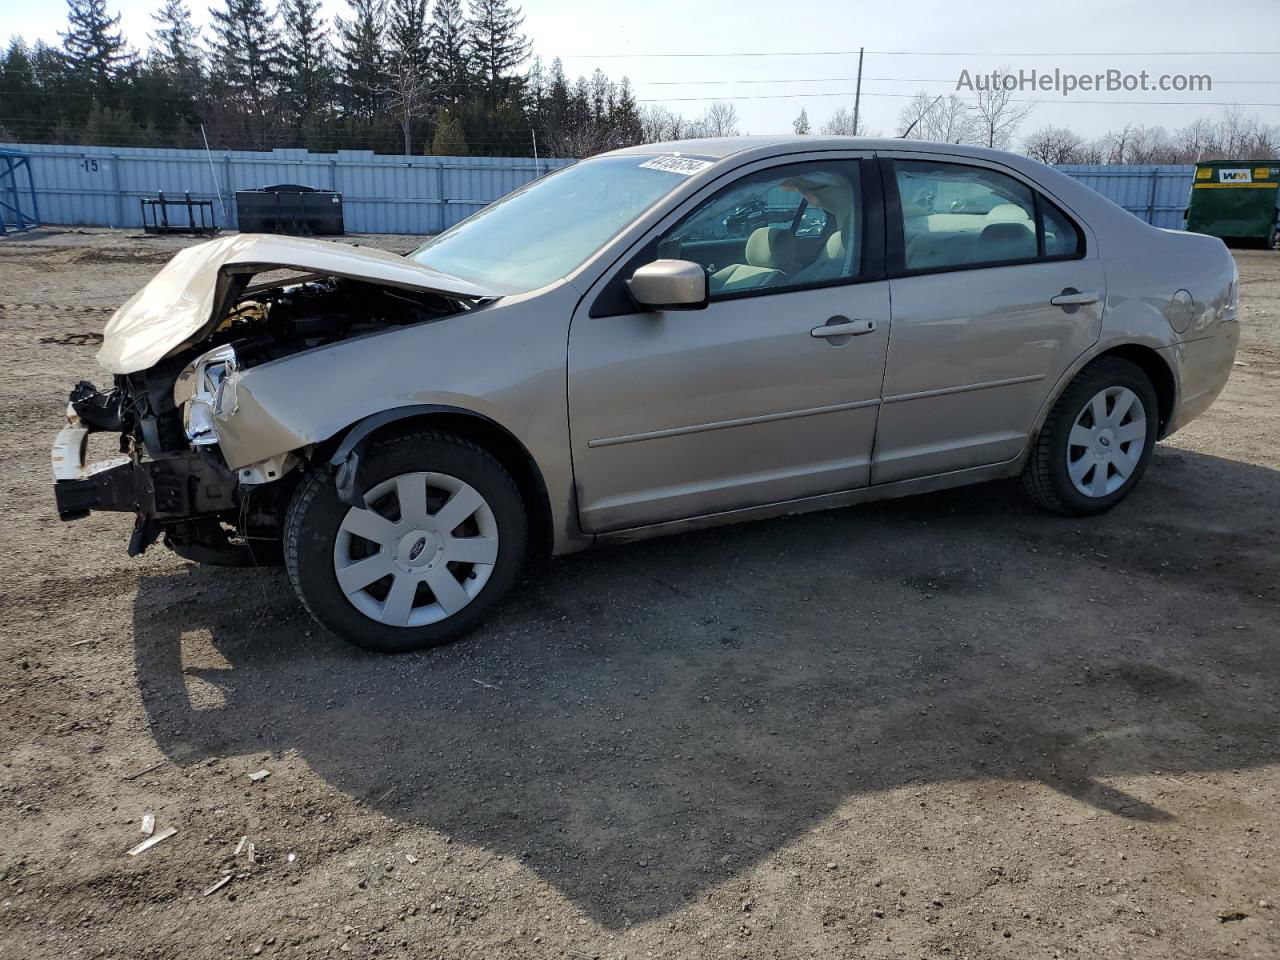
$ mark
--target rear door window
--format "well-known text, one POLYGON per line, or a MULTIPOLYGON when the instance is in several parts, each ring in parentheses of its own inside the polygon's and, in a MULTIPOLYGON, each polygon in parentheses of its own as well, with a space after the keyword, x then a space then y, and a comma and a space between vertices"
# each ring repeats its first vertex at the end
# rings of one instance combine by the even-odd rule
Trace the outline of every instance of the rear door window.
POLYGON ((901 213, 901 271, 926 272, 1008 264, 1077 256, 1081 247, 1081 234, 1068 217, 1026 184, 989 168, 949 162, 895 160, 892 164, 901 213))

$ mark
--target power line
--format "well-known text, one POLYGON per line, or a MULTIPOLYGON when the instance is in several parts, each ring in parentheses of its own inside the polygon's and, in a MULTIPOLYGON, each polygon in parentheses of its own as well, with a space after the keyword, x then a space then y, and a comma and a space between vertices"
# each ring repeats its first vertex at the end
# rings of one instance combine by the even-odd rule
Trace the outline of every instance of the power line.
MULTIPOLYGON (((1267 103, 1224 101, 1175 100, 1084 100, 1067 97, 1054 99, 1028 99, 1010 98, 1010 102, 1041 104, 1049 103, 1095 105, 1140 105, 1219 106, 1264 107, 1280 107, 1280 103, 1267 103)), ((693 97, 637 98, 639 103, 713 101, 722 100, 757 100, 832 97, 854 97, 854 91, 839 92, 733 95, 693 97)), ((914 98, 916 94, 862 91, 862 97, 914 98)))
MULTIPOLYGON (((1029 57, 1103 57, 1136 56, 1157 57, 1180 56, 1280 56, 1280 51, 1135 51, 1045 52, 929 51, 886 51, 866 50, 867 55, 886 56, 940 57, 948 56, 1024 58, 1029 57)), ((634 59, 765 57, 857 56, 859 50, 836 50, 832 51, 766 51, 657 53, 561 54, 558 59, 634 59)))
MULTIPOLYGON (((634 85, 641 86, 729 85, 748 84, 787 83, 854 82, 856 77, 826 77, 824 78, 791 78, 723 80, 665 80, 655 81, 635 80, 631 81, 634 85)), ((863 77, 863 81, 955 84, 955 78, 863 77)), ((1280 85, 1280 80, 1212 80, 1213 85, 1223 84, 1244 85, 1256 84, 1280 85)))

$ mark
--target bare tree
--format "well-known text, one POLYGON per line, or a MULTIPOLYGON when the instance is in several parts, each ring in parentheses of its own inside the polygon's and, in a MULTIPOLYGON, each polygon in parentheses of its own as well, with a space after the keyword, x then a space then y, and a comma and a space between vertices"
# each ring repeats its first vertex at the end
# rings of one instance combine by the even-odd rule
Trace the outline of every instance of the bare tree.
POLYGON ((411 132, 414 121, 426 118, 430 113, 437 90, 428 71, 417 59, 407 52, 402 52, 387 62, 383 82, 377 86, 376 92, 388 110, 396 116, 403 136, 405 155, 412 155, 411 132))
POLYGON ((865 128, 859 117, 856 129, 854 112, 851 108, 841 107, 821 126, 821 134, 829 136, 858 136, 865 134, 865 128))
POLYGON ((705 113, 697 123, 699 136, 710 137, 731 137, 740 135, 738 115, 733 104, 727 101, 717 101, 712 103, 705 113))
POLYGON ((1133 130, 1133 124, 1127 124, 1118 131, 1109 131, 1100 138, 1100 143, 1104 152, 1105 162, 1112 164, 1124 164, 1133 130))
POLYGON ((1027 156, 1046 164, 1055 165, 1081 162, 1080 157, 1084 144, 1082 138, 1069 129, 1050 125, 1041 128, 1028 135, 1023 142, 1023 151, 1027 156))
POLYGON ((1176 132, 1180 157, 1187 158, 1186 162, 1198 162, 1207 153, 1215 153, 1217 145, 1214 122, 1206 118, 1199 118, 1176 132))
POLYGON ((943 98, 920 91, 908 103, 899 114, 897 129, 898 137, 949 143, 977 143, 981 135, 973 107, 955 93, 943 98))
POLYGON ((1177 146, 1163 127, 1139 125, 1131 130, 1127 154, 1123 162, 1134 164, 1158 164, 1180 162, 1177 146))
POLYGON ((683 118, 661 104, 649 103, 642 106, 639 113, 642 142, 651 143, 679 139, 683 128, 683 118))
POLYGON ((973 107, 980 132, 980 143, 991 148, 1007 149, 1011 143, 1017 128, 1033 112, 1034 104, 1017 102, 1013 97, 1013 92, 999 82, 1000 78, 1009 75, 1011 69, 1006 66, 996 71, 983 88, 976 88, 973 107))

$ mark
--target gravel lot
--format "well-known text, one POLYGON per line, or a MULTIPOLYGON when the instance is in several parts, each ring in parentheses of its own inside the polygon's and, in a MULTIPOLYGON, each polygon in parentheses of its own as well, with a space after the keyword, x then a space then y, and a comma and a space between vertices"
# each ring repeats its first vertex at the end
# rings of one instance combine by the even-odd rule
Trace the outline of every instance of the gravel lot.
MULTIPOLYGON (((1280 957, 1280 444, 1280 252, 1240 251, 1244 332, 1239 367, 1211 412, 1160 446, 1142 487, 1112 514, 1083 522, 1043 515, 1005 483, 575 555, 533 570, 500 616, 467 642, 427 654, 387 658, 360 653, 314 628, 279 571, 201 569, 157 548, 135 561, 124 555, 131 519, 107 514, 64 525, 54 515, 47 457, 71 384, 104 378, 92 359, 104 320, 184 242, 106 231, 53 231, 0 243, 0 495, 8 506, 0 565, 0 955, 17 958, 432 957, 1161 958, 1280 957), (130 857, 146 813, 177 835, 130 857)), ((409 238, 366 238, 402 250, 409 238)))

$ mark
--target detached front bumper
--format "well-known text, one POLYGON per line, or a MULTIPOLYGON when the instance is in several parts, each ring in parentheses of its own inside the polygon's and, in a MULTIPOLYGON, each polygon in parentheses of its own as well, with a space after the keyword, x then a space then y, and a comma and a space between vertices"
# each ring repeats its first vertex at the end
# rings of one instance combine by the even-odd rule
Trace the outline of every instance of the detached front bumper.
POLYGON ((67 425, 56 436, 51 453, 55 498, 60 520, 69 521, 83 517, 93 510, 137 511, 138 498, 134 462, 125 455, 88 465, 84 462, 90 428, 84 425, 70 404, 67 411, 67 425))
POLYGON ((208 451, 186 451, 155 459, 122 456, 85 465, 88 434, 93 430, 82 422, 73 408, 68 407, 67 426, 58 433, 51 452, 55 499, 60 520, 76 520, 94 511, 128 512, 137 514, 138 522, 129 550, 131 554, 141 553, 154 540, 165 523, 218 514, 236 509, 236 477, 208 451))

